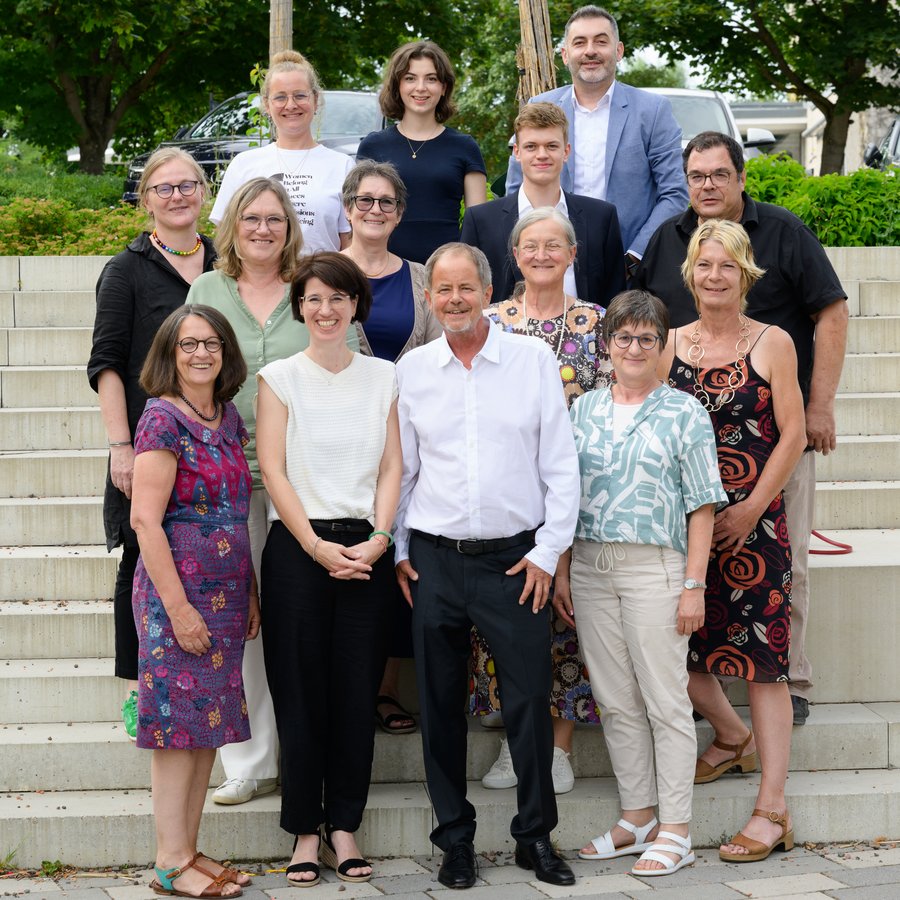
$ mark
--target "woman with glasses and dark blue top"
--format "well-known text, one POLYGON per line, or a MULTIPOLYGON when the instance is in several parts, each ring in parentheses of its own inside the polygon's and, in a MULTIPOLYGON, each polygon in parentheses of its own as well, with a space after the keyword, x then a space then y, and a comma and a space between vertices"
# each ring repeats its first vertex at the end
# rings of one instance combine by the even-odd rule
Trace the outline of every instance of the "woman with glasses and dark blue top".
POLYGON ((150 155, 137 188, 140 205, 148 212, 153 231, 143 233, 105 265, 96 287, 97 305, 91 354, 86 370, 92 389, 97 390, 110 453, 103 508, 103 516, 108 550, 123 546, 114 589, 115 675, 127 682, 127 694, 122 710, 125 732, 132 741, 136 736, 137 667, 138 646, 132 611, 132 584, 139 553, 137 539, 130 524, 130 503, 134 462, 133 436, 148 396, 139 383, 140 372, 154 336, 166 316, 184 303, 192 282, 211 268, 216 255, 211 240, 197 233, 198 220, 207 189, 206 177, 194 159, 178 148, 165 148, 150 155))
MULTIPOLYGON (((389 163, 362 160, 349 173, 343 187, 343 201, 346 215, 351 225, 351 245, 342 252, 353 260, 367 276, 372 292, 372 306, 364 325, 357 320, 356 327, 362 353, 395 362, 410 350, 439 337, 442 331, 425 296, 425 273, 423 264, 403 259, 388 250, 389 240, 401 221, 407 206, 407 191, 395 167, 389 163)), ((411 610, 397 589, 395 616, 392 628, 390 654, 379 691, 375 713, 379 727, 387 734, 406 734, 416 730, 415 718, 399 703, 401 659, 412 657, 411 610)))
POLYGON ((356 158, 393 163, 409 192, 409 204, 405 220, 393 234, 390 245, 392 251, 404 258, 424 264, 437 246, 459 240, 461 200, 467 207, 486 202, 486 169, 480 149, 473 138, 445 125, 456 111, 452 96, 456 79, 452 64, 444 51, 432 41, 414 41, 397 48, 388 63, 379 99, 384 117, 398 121, 396 125, 369 134, 359 145, 356 158))
POLYGON ((299 52, 287 50, 275 54, 260 88, 260 107, 270 121, 274 139, 272 143, 244 151, 233 158, 225 172, 210 218, 217 224, 221 221, 232 198, 239 187, 253 177, 270 177, 282 183, 294 207, 303 235, 304 252, 310 253, 318 250, 339 250, 348 244, 350 230, 341 205, 341 184, 354 162, 349 156, 318 143, 314 134, 316 115, 321 99, 321 90, 315 69, 299 52))
MULTIPOLYGON (((188 295, 187 304, 205 304, 222 312, 234 329, 249 374, 234 400, 248 430, 250 441, 245 451, 253 478, 253 493, 248 524, 254 565, 258 581, 260 561, 267 534, 266 497, 256 457, 255 423, 256 373, 268 363, 294 355, 309 346, 307 327, 292 316, 289 287, 304 243, 290 199, 281 183, 275 179, 254 178, 239 188, 226 209, 215 238, 219 256, 214 271, 197 278, 188 295)), ((266 678, 261 640, 250 646, 244 656, 243 673, 251 724, 252 740, 223 747, 220 753, 226 778, 213 794, 214 802, 234 806, 275 790, 278 772, 276 726, 266 678)), ((349 336, 351 350, 359 347, 354 331, 349 336)))
POLYGON ((569 572, 558 566, 553 604, 560 613, 574 618, 618 787, 622 816, 612 828, 589 842, 578 854, 582 859, 605 860, 634 854, 641 856, 630 872, 642 876, 668 876, 694 861, 690 835, 696 742, 687 675, 688 640, 704 623, 704 586, 716 505, 726 500, 718 472, 715 441, 709 416, 697 400, 662 383, 657 371, 668 333, 668 314, 662 302, 644 291, 627 291, 612 299, 602 324, 615 375, 611 387, 587 392, 575 400, 570 410, 582 479, 582 498, 569 572))
POLYGON ((309 347, 293 356, 270 363, 258 373, 257 447, 260 470, 270 498, 270 529, 261 564, 264 604, 265 660, 281 746, 282 799, 280 825, 296 839, 286 874, 289 883, 306 888, 319 882, 319 858, 344 881, 369 881, 373 866, 362 857, 355 838, 366 804, 373 760, 375 723, 372 713, 385 664, 387 637, 396 589, 391 532, 399 498, 401 467, 396 375, 392 362, 351 352, 346 337, 356 321, 365 322, 372 302, 368 279, 353 261, 340 253, 322 252, 303 257, 292 285, 292 310, 309 330, 309 347))

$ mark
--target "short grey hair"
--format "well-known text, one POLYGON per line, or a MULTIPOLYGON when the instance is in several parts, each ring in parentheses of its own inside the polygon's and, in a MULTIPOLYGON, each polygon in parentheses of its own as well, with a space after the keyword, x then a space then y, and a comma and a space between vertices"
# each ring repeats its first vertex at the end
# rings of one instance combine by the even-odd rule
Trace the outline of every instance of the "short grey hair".
POLYGON ((567 41, 570 27, 575 21, 584 18, 606 18, 610 23, 615 41, 619 43, 619 31, 617 22, 615 18, 610 12, 603 8, 595 5, 586 5, 575 10, 566 23, 564 32, 563 41, 567 41))
POLYGON ((440 246, 430 255, 425 265, 425 278, 427 289, 431 289, 434 268, 443 256, 453 253, 457 253, 468 257, 475 266, 482 289, 486 289, 492 285, 492 278, 490 265, 486 256, 480 249, 471 245, 459 242, 449 242, 440 246))
POLYGON ((543 221, 552 221, 559 225, 565 234, 569 247, 577 246, 577 240, 574 227, 568 217, 554 207, 545 206, 530 210, 518 219, 511 232, 509 244, 510 249, 517 247, 522 234, 530 226, 543 221))
POLYGON ((660 339, 662 349, 666 345, 669 329, 669 313, 664 303, 658 298, 647 291, 635 289, 622 292, 616 295, 611 301, 602 320, 602 328, 603 338, 608 347, 610 343, 610 336, 626 325, 636 325, 646 322, 653 327, 660 339))
POLYGON ((346 177, 342 189, 342 202, 345 209, 349 209, 363 179, 367 177, 381 177, 390 183, 396 195, 398 213, 402 215, 406 207, 407 199, 407 189, 395 166, 389 162, 379 162, 369 159, 365 159, 358 162, 346 177))

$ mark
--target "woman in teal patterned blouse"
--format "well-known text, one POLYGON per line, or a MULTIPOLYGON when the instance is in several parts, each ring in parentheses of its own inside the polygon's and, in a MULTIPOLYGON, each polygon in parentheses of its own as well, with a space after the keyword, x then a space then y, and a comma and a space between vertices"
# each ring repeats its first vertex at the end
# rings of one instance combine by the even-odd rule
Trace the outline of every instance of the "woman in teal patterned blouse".
POLYGON ((569 574, 558 568, 553 604, 559 615, 576 623, 595 698, 600 706, 605 737, 619 789, 622 814, 618 824, 580 850, 580 858, 602 860, 642 853, 631 873, 643 876, 669 875, 694 861, 689 832, 697 742, 687 688, 686 656, 689 636, 703 624, 705 576, 716 504, 726 500, 717 468, 715 443, 709 417, 698 401, 661 383, 656 370, 668 335, 668 314, 660 300, 643 291, 626 291, 612 300, 602 324, 615 375, 612 387, 591 391, 578 398, 570 409, 584 490, 569 574))

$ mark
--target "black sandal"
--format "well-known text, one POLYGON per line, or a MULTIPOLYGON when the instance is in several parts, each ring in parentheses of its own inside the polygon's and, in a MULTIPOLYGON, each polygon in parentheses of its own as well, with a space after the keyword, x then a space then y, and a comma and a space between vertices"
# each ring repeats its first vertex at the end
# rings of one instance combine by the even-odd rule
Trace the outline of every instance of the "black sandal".
MULTIPOLYGON (((320 868, 318 864, 313 862, 303 862, 288 865, 285 870, 286 876, 295 873, 306 873, 310 872, 314 873, 315 878, 298 880, 287 878, 287 881, 290 886, 304 888, 316 886, 320 883, 320 868)), ((296 848, 300 835, 296 835, 292 851, 292 855, 296 848)))
POLYGON ((414 733, 418 727, 414 717, 394 698, 388 695, 379 695, 376 700, 376 708, 375 712, 376 722, 383 732, 396 735, 414 733), (378 710, 378 705, 388 705, 396 707, 400 712, 393 712, 386 715, 381 715, 378 710), (397 722, 411 722, 411 724, 398 725, 397 722))
POLYGON ((320 856, 323 863, 334 870, 340 880, 352 883, 360 883, 367 882, 371 879, 373 874, 371 871, 365 875, 352 876, 347 874, 350 869, 367 867, 371 869, 371 863, 364 858, 350 858, 339 864, 336 852, 330 838, 330 833, 323 827, 321 834, 320 856))

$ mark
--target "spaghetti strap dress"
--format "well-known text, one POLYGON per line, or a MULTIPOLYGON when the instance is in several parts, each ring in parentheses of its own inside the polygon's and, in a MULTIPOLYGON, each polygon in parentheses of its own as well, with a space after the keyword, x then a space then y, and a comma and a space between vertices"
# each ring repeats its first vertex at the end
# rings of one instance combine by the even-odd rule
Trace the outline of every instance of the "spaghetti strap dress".
MULTIPOLYGON (((707 574, 705 625, 691 637, 687 665, 689 670, 739 678, 753 682, 787 681, 790 637, 791 553, 783 496, 780 492, 760 519, 739 553, 712 549, 707 574)), ((730 506, 748 498, 780 437, 775 419, 770 384, 755 371, 749 355, 745 358, 746 381, 736 389, 733 399, 710 412, 716 440, 719 470, 730 506)), ((713 406, 736 372, 737 363, 695 371, 694 367, 676 355, 669 373, 669 384, 694 396, 698 375, 700 388, 706 391, 713 406)))

